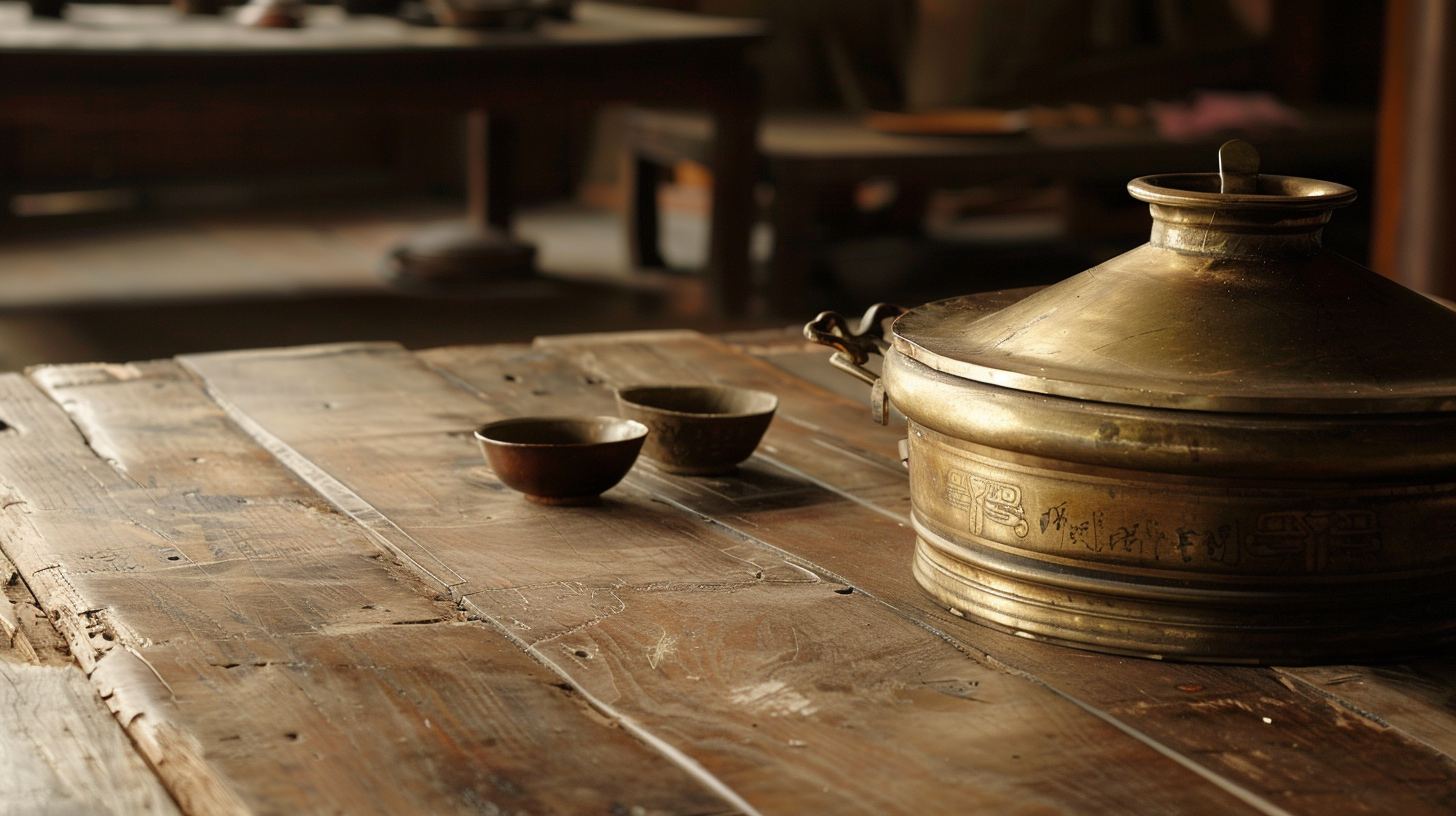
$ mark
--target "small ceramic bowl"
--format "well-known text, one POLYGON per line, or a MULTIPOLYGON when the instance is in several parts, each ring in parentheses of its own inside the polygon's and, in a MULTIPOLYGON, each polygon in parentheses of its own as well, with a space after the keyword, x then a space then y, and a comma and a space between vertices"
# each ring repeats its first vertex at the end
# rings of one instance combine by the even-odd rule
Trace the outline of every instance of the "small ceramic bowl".
POLYGON ((615 486, 632 467, 648 434, 648 427, 639 422, 615 417, 531 417, 503 420, 485 425, 475 432, 475 436, 491 469, 502 482, 523 494, 527 500, 541 504, 579 506, 599 503, 601 493, 615 486))
POLYGON ((619 412, 623 417, 643 423, 652 431, 644 446, 643 454, 669 472, 688 475, 719 475, 733 472, 735 466, 751 455, 768 427, 778 404, 778 397, 768 392, 723 386, 639 386, 620 389, 616 393, 619 412))

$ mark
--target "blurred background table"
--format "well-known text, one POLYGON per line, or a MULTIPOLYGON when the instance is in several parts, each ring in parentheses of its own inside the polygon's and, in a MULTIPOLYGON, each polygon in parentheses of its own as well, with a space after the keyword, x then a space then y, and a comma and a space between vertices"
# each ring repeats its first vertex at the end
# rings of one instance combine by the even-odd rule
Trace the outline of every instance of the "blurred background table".
POLYGON ((73 5, 65 21, 29 20, 23 3, 0 4, 0 192, 7 186, 4 128, 51 122, 122 123, 172 118, 184 127, 188 118, 222 107, 237 121, 280 118, 302 111, 429 113, 470 109, 481 112, 469 146, 468 191, 474 220, 508 228, 512 209, 510 175, 512 161, 511 112, 536 106, 630 102, 655 105, 688 105, 710 111, 720 132, 710 163, 717 179, 707 273, 714 298, 726 312, 742 311, 749 293, 748 236, 753 214, 752 191, 760 88, 744 52, 763 37, 761 23, 587 2, 577 3, 573 22, 546 22, 530 32, 488 32, 419 27, 383 17, 348 17, 335 7, 311 7, 307 26, 293 31, 242 28, 226 17, 181 16, 167 6, 73 5))

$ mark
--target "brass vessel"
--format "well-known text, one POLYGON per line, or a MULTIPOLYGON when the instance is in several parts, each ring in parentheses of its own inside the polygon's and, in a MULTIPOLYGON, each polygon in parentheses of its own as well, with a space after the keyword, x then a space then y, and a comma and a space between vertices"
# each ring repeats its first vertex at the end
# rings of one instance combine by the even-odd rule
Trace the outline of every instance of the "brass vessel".
POLYGON ((855 330, 839 314, 823 313, 806 327, 806 336, 836 349, 833 364, 872 385, 872 413, 883 423, 890 402, 907 416, 910 477, 917 542, 913 573, 930 594, 985 624, 1031 638, 1122 654, 1182 660, 1290 663, 1403 655, 1422 651, 1456 634, 1451 583, 1456 564, 1456 312, 1320 247, 1320 233, 1334 209, 1354 201, 1354 190, 1334 183, 1258 173, 1258 154, 1237 140, 1220 151, 1220 173, 1149 176, 1130 182, 1129 192, 1150 205, 1154 223, 1151 242, 1051 287, 959 297, 907 311, 881 303, 855 330), (863 367, 876 352, 884 357, 881 375, 863 367))

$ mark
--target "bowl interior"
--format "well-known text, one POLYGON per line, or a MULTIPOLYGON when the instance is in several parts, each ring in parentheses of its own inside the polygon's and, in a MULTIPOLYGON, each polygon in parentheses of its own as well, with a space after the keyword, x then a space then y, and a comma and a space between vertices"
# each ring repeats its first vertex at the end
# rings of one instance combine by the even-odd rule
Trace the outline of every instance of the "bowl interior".
POLYGON ((489 424, 476 431, 476 437, 495 444, 538 446, 580 446, 625 441, 645 436, 649 429, 638 422, 612 417, 546 417, 508 420, 489 424))
POLYGON ((727 416, 747 416, 768 413, 777 409, 778 397, 768 392, 723 386, 645 386, 618 390, 618 396, 623 402, 646 409, 677 414, 727 416))

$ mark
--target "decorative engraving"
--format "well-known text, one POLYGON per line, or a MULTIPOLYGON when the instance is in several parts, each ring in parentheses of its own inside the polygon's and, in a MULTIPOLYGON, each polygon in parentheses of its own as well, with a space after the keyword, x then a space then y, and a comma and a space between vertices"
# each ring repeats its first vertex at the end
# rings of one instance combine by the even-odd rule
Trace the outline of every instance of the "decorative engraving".
POLYGON ((1047 508, 1039 517, 1041 532, 1045 534, 1050 528, 1060 532, 1070 524, 1067 514, 1067 503, 1063 502, 1057 505, 1047 508))
POLYGON ((1201 530, 1181 527, 1177 529, 1178 543, 1174 545, 1185 564, 1193 561, 1193 554, 1200 549, 1204 550, 1209 561, 1233 566, 1239 564, 1240 552, 1237 535, 1230 535, 1233 531, 1231 525, 1221 525, 1215 529, 1201 530))
POLYGON ((1246 542, 1249 554, 1257 556, 1277 556, 1303 554, 1307 571, 1313 573, 1324 572, 1331 554, 1364 555, 1378 552, 1381 546, 1381 531, 1374 512, 1367 510, 1337 510, 1333 511, 1286 511, 1266 513, 1259 516, 1254 531, 1248 537, 1246 542))
POLYGON ((1018 537, 1024 538, 1030 530, 1022 503, 1020 487, 1012 484, 990 480, 961 471, 952 469, 947 474, 946 498, 949 504, 972 513, 972 533, 980 536, 987 520, 1010 527, 1018 537))
POLYGON ((1120 548, 1125 552, 1130 553, 1136 550, 1141 553, 1142 540, 1139 536, 1140 523, 1134 523, 1130 527, 1124 526, 1119 527, 1108 535, 1108 550, 1115 551, 1120 548))

